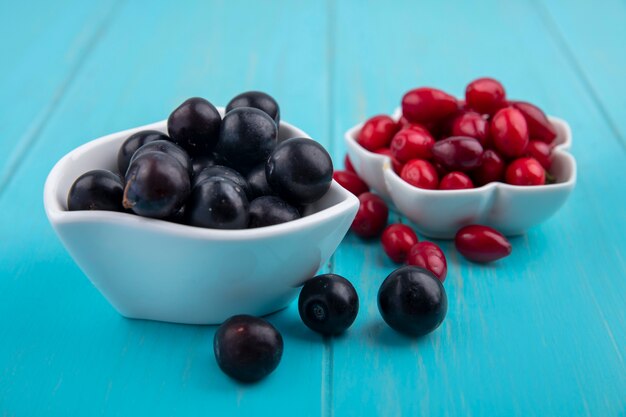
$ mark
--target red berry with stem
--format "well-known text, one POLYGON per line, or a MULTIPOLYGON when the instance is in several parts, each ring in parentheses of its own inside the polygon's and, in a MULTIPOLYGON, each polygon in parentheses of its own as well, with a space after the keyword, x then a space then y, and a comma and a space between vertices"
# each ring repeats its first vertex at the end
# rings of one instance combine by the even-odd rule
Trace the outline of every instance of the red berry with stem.
POLYGON ((442 178, 439 184, 439 190, 447 190, 470 189, 474 187, 472 180, 466 174, 461 172, 455 171, 447 174, 442 178))
POLYGON ((402 100, 402 113, 410 123, 424 123, 435 122, 453 114, 458 110, 458 106, 456 98, 438 89, 424 87, 411 90, 405 94, 402 100))
POLYGON ((466 88, 466 101, 468 107, 482 114, 492 114, 506 105, 506 98, 505 89, 499 81, 491 78, 479 78, 468 84, 466 88))
POLYGON ((418 266, 426 269, 433 273, 441 282, 444 282, 447 274, 447 263, 445 255, 439 246, 431 242, 419 242, 410 249, 407 258, 408 265, 418 266))
POLYGON ((394 135, 390 145, 390 149, 393 156, 401 162, 406 162, 412 159, 430 159, 432 155, 431 149, 435 143, 434 139, 426 129, 416 125, 404 128, 394 135))
POLYGON ((418 238, 416 234, 409 226, 402 224, 393 224, 386 227, 382 234, 381 241, 384 251, 392 261, 399 263, 404 262, 406 259, 410 249, 418 242, 418 238))
POLYGON ((510 104, 522 113, 527 123, 529 134, 531 138, 540 140, 549 144, 553 142, 557 136, 557 132, 553 124, 549 120, 543 111, 535 105, 525 102, 517 101, 510 104))
POLYGON ((531 140, 528 145, 526 155, 531 157, 537 160, 543 167, 546 171, 550 170, 552 163, 552 149, 550 145, 544 142, 536 140, 531 140))
POLYGON ((357 142, 364 148, 370 151, 374 151, 381 148, 388 146, 395 133, 399 130, 400 126, 390 117, 385 115, 378 115, 369 119, 365 122, 358 135, 357 142))
POLYGON ((489 183, 502 181, 504 177, 505 167, 505 162, 496 151, 490 149, 483 152, 480 166, 471 172, 473 180, 476 186, 481 186, 489 183))
POLYGON ((457 250, 465 257, 471 261, 482 263, 491 262, 508 256, 512 252, 512 247, 509 241, 499 232, 493 228, 481 225, 470 225, 460 229, 456 234, 455 239, 455 245, 457 250))
POLYGON ((346 189, 356 196, 369 191, 369 186, 356 174, 352 172, 346 171, 335 171, 333 174, 333 179, 346 189))
POLYGON ((506 170, 505 177, 508 184, 523 186, 531 186, 544 185, 546 180, 545 171, 541 164, 536 159, 529 157, 522 157, 524 158, 519 158, 510 163, 506 170))
POLYGON ((420 159, 415 159, 406 163, 402 169, 400 176, 406 182, 416 187, 426 189, 437 189, 439 181, 437 172, 434 166, 427 161, 420 159))
POLYGON ((351 226, 351 230, 360 237, 367 238, 371 238, 380 235, 387 224, 388 214, 388 208, 385 202, 378 196, 370 192, 366 192, 358 196, 360 205, 355 218, 351 226))
POLYGON ((524 155, 529 141, 529 136, 526 121, 520 111, 512 107, 508 107, 498 111, 492 118, 490 126, 490 132, 491 138, 496 149, 502 155, 506 157, 513 158, 524 155))

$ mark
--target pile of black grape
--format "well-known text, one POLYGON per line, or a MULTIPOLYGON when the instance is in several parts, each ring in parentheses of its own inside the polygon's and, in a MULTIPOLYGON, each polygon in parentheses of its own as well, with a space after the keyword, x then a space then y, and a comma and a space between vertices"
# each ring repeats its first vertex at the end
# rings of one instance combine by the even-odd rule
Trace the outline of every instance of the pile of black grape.
POLYGON ((316 141, 306 138, 291 138, 278 143, 280 110, 276 101, 266 93, 252 91, 240 94, 228 102, 224 118, 211 103, 201 98, 189 98, 170 114, 167 124, 168 134, 153 130, 137 132, 126 139, 118 153, 118 173, 105 170, 94 170, 81 175, 71 187, 68 197, 68 210, 105 210, 125 212, 200 227, 220 229, 238 229, 268 226, 286 222, 300 218, 306 206, 320 199, 330 188, 333 171, 332 161, 326 150, 316 141))

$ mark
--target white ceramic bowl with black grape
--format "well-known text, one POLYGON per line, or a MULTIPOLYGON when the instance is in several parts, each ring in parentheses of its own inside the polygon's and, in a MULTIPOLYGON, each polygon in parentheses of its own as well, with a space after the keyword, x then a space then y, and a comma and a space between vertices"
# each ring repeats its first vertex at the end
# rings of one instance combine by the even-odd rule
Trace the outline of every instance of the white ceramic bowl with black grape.
POLYGON ((358 208, 358 199, 332 180, 332 162, 324 148, 298 128, 281 120, 278 105, 269 95, 250 91, 233 99, 226 108, 217 108, 204 99, 189 99, 175 110, 167 120, 111 134, 89 142, 68 153, 52 169, 45 184, 44 203, 49 221, 70 254, 84 273, 119 313, 126 317, 192 324, 217 324, 236 314, 264 315, 285 308, 297 294, 301 285, 329 259, 347 232, 358 208))
POLYGON ((402 107, 391 116, 377 116, 348 130, 344 136, 348 154, 355 171, 372 189, 392 203, 396 209, 414 223, 419 232, 433 238, 452 238, 461 227, 471 224, 480 224, 493 227, 506 235, 517 235, 545 221, 557 212, 571 194, 576 182, 576 161, 570 153, 572 135, 568 122, 553 116, 547 116, 538 107, 526 102, 506 100, 502 86, 493 79, 480 79, 468 84, 465 102, 433 88, 419 88, 408 92, 403 98, 402 107), (494 94, 501 102, 489 109, 490 100, 494 101, 494 94), (389 135, 380 135, 387 128, 389 135))

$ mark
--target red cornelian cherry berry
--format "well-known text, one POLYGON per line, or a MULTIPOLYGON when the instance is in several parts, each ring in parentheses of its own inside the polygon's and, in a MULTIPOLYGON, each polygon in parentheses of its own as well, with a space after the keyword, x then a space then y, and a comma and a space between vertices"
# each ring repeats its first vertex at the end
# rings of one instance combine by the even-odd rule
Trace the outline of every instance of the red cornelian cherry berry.
POLYGON ((530 140, 527 148, 526 155, 531 157, 537 160, 547 172, 550 170, 552 163, 552 147, 548 144, 544 142, 536 140, 530 140))
POLYGON ((432 155, 431 150, 435 143, 434 139, 426 129, 416 125, 414 125, 402 129, 394 135, 390 145, 390 149, 393 156, 400 162, 406 162, 412 159, 430 159, 432 155))
POLYGON ((540 140, 549 144, 553 142, 557 136, 557 132, 555 128, 541 109, 534 105, 527 102, 516 101, 511 103, 511 105, 522 113, 527 123, 529 136, 534 139, 540 140))
POLYGON ((451 136, 468 136, 477 139, 483 147, 487 147, 489 145, 488 141, 489 137, 489 123, 482 115, 476 112, 466 112, 458 116, 453 120, 451 128, 451 136))
POLYGON ((482 263, 492 262, 505 257, 511 253, 512 247, 509 241, 499 232, 493 228, 481 225, 470 225, 460 229, 456 234, 455 239, 455 245, 457 250, 466 258, 471 261, 482 263))
POLYGON ((442 178, 439 184, 439 190, 448 190, 469 189, 474 188, 473 183, 469 176, 461 172, 455 171, 447 174, 442 178))
POLYGON ((399 175, 403 166, 403 163, 396 159, 389 148, 382 148, 373 152, 379 154, 384 155, 390 157, 392 165, 392 169, 399 175))
POLYGON ((432 132, 432 129, 436 126, 436 122, 424 123, 416 123, 410 122, 403 114, 398 121, 398 123, 401 127, 402 128, 411 127, 415 127, 422 128, 428 131, 428 132, 432 132))
POLYGON ((545 175, 545 171, 541 164, 535 159, 531 157, 522 157, 524 158, 519 158, 511 162, 506 169, 505 178, 507 183, 509 184, 521 186, 531 186, 544 185, 546 180, 545 175))
POLYGON ((384 251, 391 260, 397 263, 400 263, 405 261, 411 247, 418 243, 418 238, 416 234, 409 226, 402 224, 391 224, 384 229, 381 237, 381 241, 384 251))
POLYGON ((349 155, 346 155, 344 159, 344 164, 345 170, 353 173, 357 173, 356 172, 352 163, 349 157, 349 155))
POLYGON ((387 223, 388 215, 388 208, 384 200, 375 194, 367 192, 358 196, 360 205, 355 218, 351 226, 351 230, 357 235, 364 238, 371 238, 380 235, 387 223))
POLYGON ((467 171, 479 167, 483 151, 483 147, 477 139, 461 136, 452 137, 436 142, 432 149, 433 160, 439 163, 445 168, 451 171, 467 171))
POLYGON ((356 196, 369 191, 369 186, 356 174, 352 172, 346 171, 335 171, 333 174, 333 179, 339 183, 343 187, 349 191, 356 196))
POLYGON ((444 282, 447 274, 447 263, 445 255, 439 246, 431 242, 419 242, 410 248, 407 260, 408 265, 418 266, 426 269, 433 273, 441 282, 444 282))
POLYGON ((490 132, 491 138, 496 149, 502 155, 506 157, 513 158, 524 155, 529 141, 529 136, 526 121, 520 111, 511 107, 507 107, 498 111, 493 117, 490 124, 490 132))
POLYGON ((415 159, 406 163, 402 169, 400 176, 406 182, 416 187, 426 189, 437 189, 439 181, 437 172, 434 166, 427 161, 420 159, 415 159))
POLYGON ((400 126, 391 117, 384 115, 378 115, 369 119, 365 122, 358 135, 357 142, 364 148, 370 151, 374 151, 381 148, 388 146, 395 133, 399 130, 400 126))
POLYGON ((496 151, 489 149, 483 152, 480 166, 471 172, 474 184, 477 186, 481 186, 493 182, 499 182, 503 181, 505 169, 505 162, 496 151))
POLYGON ((402 102, 402 112, 406 119, 412 123, 424 123, 435 122, 453 114, 458 110, 458 104, 455 97, 437 89, 425 87, 409 90, 403 97, 402 102))
POLYGON ((505 89, 499 81, 491 78, 479 78, 469 83, 466 88, 466 97, 467 107, 468 107, 482 114, 493 114, 501 108, 506 106, 506 98, 505 89))

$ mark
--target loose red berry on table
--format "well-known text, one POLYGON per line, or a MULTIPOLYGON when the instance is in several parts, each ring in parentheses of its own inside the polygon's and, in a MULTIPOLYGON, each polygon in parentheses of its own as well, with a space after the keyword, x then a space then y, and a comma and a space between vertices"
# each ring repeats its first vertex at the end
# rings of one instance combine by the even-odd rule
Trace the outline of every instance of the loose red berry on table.
POLYGON ((477 139, 483 147, 487 147, 489 144, 488 140, 489 138, 489 123, 482 115, 476 112, 467 112, 458 116, 453 120, 450 132, 452 136, 468 136, 477 139))
POLYGON ((493 117, 490 124, 490 132, 491 138, 496 149, 501 155, 511 158, 522 156, 525 152, 529 141, 529 137, 528 130, 525 118, 519 110, 511 107, 507 107, 498 111, 493 117))
POLYGON ((468 171, 480 166, 483 148, 478 140, 470 137, 457 136, 438 141, 432 148, 433 161, 440 163, 445 168, 451 171, 468 171))
POLYGON ((394 157, 390 149, 388 148, 382 148, 374 152, 375 153, 387 156, 391 159, 392 167, 393 170, 399 175, 403 166, 403 163, 398 160, 398 159, 394 157))
POLYGON ((447 263, 445 255, 439 246, 431 242, 420 242, 410 248, 407 258, 407 262, 409 265, 418 266, 426 269, 433 273, 441 282, 444 282, 447 274, 447 263))
POLYGON ((409 226, 402 224, 393 224, 386 227, 382 234, 381 241, 384 251, 393 262, 400 263, 405 261, 411 247, 418 243, 418 238, 416 234, 409 226))
POLYGON ((370 192, 366 192, 359 196, 360 205, 355 218, 351 226, 351 230, 360 237, 367 238, 371 238, 380 235, 387 224, 388 214, 388 207, 382 198, 370 192))
POLYGON ((365 122, 358 135, 357 141, 361 146, 370 151, 374 151, 381 148, 388 146, 395 133, 399 130, 400 125, 394 121, 391 117, 384 115, 378 115, 369 119, 365 122))
POLYGON ((431 150, 436 141, 427 130, 418 126, 409 126, 396 133, 391 141, 390 148, 392 155, 401 162, 406 162, 412 159, 430 159, 432 155, 431 150))
POLYGON ((537 160, 543 167, 546 171, 550 170, 552 163, 552 147, 548 144, 544 142, 536 140, 531 140, 528 145, 526 155, 531 157, 537 160))
POLYGON ((553 142, 557 136, 557 132, 555 128, 541 109, 530 103, 518 101, 510 103, 511 105, 522 113, 527 123, 529 134, 531 138, 540 140, 549 144, 553 142))
POLYGON ((333 174, 333 179, 339 183, 343 187, 349 191, 356 196, 369 191, 369 187, 357 174, 347 171, 335 171, 333 174))
POLYGON ((509 164, 506 170, 505 178, 507 183, 509 184, 521 186, 529 186, 544 185, 546 180, 545 171, 541 164, 536 159, 529 157, 524 157, 515 160, 509 164))
POLYGON ((455 239, 455 245, 457 250, 466 258, 471 261, 482 263, 492 262, 505 257, 511 253, 512 247, 509 241, 499 232, 493 228, 481 225, 470 225, 460 229, 456 234, 455 239))
POLYGON ((496 151, 488 149, 489 150, 484 151, 481 160, 481 165, 471 173, 475 186, 481 186, 493 182, 500 182, 504 180, 505 165, 504 161, 496 151))
POLYGON ((344 159, 344 164, 345 170, 351 172, 356 173, 356 171, 349 157, 349 155, 346 155, 344 159))
POLYGON ((446 190, 469 189, 474 188, 473 183, 469 176, 461 172, 456 171, 446 174, 441 180, 439 186, 439 190, 446 190))
POLYGON ((426 189, 437 189, 439 181, 437 172, 434 166, 427 161, 420 159, 415 159, 406 163, 402 169, 400 176, 406 182, 416 187, 426 189))
POLYGON ((506 105, 505 89, 499 81, 491 78, 480 78, 470 82, 466 88, 466 97, 467 107, 468 107, 480 113, 491 115, 506 105))
POLYGON ((424 87, 411 90, 405 94, 402 100, 402 113, 410 123, 424 123, 435 122, 453 114, 458 111, 458 104, 456 98, 438 89, 424 87))

